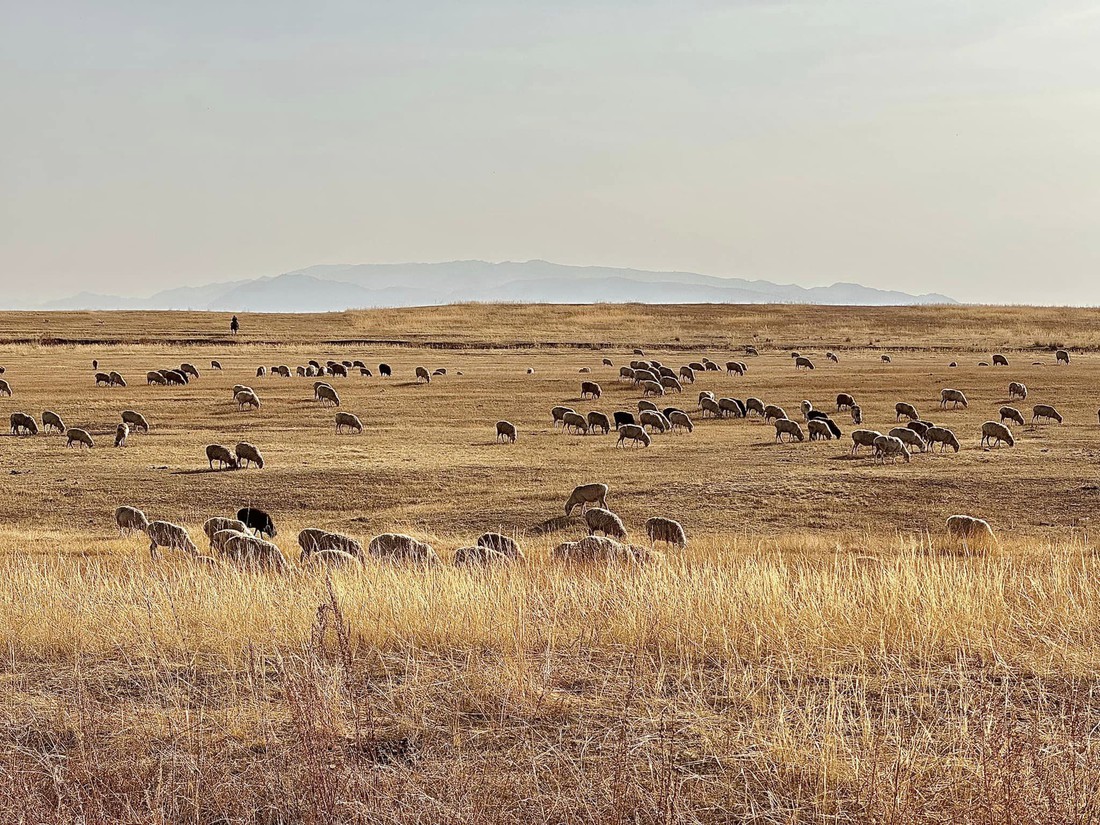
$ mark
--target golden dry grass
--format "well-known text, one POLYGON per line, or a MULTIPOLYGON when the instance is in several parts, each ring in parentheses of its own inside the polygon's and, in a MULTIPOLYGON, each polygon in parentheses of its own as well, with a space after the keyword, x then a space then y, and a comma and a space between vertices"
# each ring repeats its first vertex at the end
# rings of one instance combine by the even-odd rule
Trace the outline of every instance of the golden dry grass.
POLYGON ((806 307, 473 307, 248 318, 240 341, 224 340, 224 318, 195 314, 3 315, 0 361, 15 392, 0 411, 54 409, 104 442, 122 408, 142 410, 154 426, 125 449, 65 450, 59 437, 0 438, 0 640, 0 808, 9 822, 1084 822, 1096 820, 1100 601, 1089 522, 1098 490, 1094 478, 1100 357, 1084 352, 1100 340, 1089 313, 1018 309, 847 310, 806 307), (616 450, 613 437, 566 436, 550 428, 549 406, 625 410, 638 399, 599 359, 627 360, 634 345, 675 366, 705 354, 722 363, 755 336, 762 351, 744 380, 709 374, 671 403, 694 411, 698 389, 780 403, 792 414, 803 397, 825 408, 839 390, 856 394, 870 426, 886 429, 896 400, 908 400, 961 435, 964 451, 887 467, 848 457, 844 442, 774 446, 772 428, 750 421, 699 421, 694 435, 656 436, 649 450, 616 450), (110 516, 120 502, 184 524, 199 538, 202 519, 254 502, 275 515, 286 551, 302 526, 334 528, 364 538, 391 529, 427 537, 445 557, 488 527, 521 534, 529 563, 497 571, 364 569, 278 576, 196 566, 175 556, 154 565, 141 538, 117 536, 110 516), (549 560, 550 547, 583 531, 557 519, 572 484, 597 479, 612 484, 611 503, 637 537, 648 514, 677 516, 692 536, 690 547, 643 568, 564 568, 549 560), (308 357, 389 361, 396 377, 336 380, 346 409, 363 416, 364 436, 337 436, 306 379, 253 378, 256 364, 303 364, 308 357), (1020 429, 1015 449, 978 450, 978 425, 995 414, 1010 379, 1028 383, 1031 403, 1055 403, 1067 423, 1020 429), (970 556, 943 539, 942 522, 955 511, 989 517, 1003 540, 999 552, 970 556), (263 471, 205 472, 204 444, 244 439, 260 445, 269 463, 263 471), (194 361, 204 374, 186 388, 145 387, 145 370, 194 361), (265 403, 259 413, 238 413, 228 390, 237 381, 254 385, 265 403), (90 359, 131 379, 127 389, 93 388, 90 359), (933 408, 944 385, 966 391, 970 410, 941 413, 933 408), (601 402, 577 402, 582 365, 605 387, 601 402), (418 388, 410 379, 414 365, 447 366, 450 374, 418 388), (809 350, 820 369, 797 374, 785 346, 809 350), (519 425, 516 446, 493 443, 498 417, 519 425), (1050 343, 1077 343, 1072 365, 1055 368, 1050 343), (1011 368, 977 368, 994 348, 1010 356, 1011 368), (865 344, 878 338, 895 356, 890 366, 865 344), (841 352, 839 366, 823 361, 825 347, 841 352))

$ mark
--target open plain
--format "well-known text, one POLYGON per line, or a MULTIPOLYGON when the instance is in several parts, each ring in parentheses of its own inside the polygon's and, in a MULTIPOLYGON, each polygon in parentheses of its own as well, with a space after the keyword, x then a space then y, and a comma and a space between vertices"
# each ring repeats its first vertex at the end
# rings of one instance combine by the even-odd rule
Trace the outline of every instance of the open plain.
POLYGON ((1099 818, 1100 600, 1093 521, 1100 498, 1100 316, 1089 310, 966 307, 562 306, 465 305, 318 315, 241 316, 242 334, 229 336, 226 316, 195 313, 0 313, 0 363, 13 394, 0 397, 2 414, 55 412, 96 439, 94 449, 68 448, 60 433, 0 437, 0 807, 12 822, 1016 822, 1090 822, 1099 818), (123 503, 186 527, 205 554, 202 521, 254 505, 273 515, 292 569, 284 575, 202 564, 172 550, 151 561, 144 535, 119 536, 113 510, 123 503), (676 368, 707 356, 722 366, 656 402, 688 411, 695 431, 654 434, 649 448, 624 448, 610 435, 570 435, 552 423, 550 408, 636 412, 641 390, 618 379, 619 367, 644 356, 676 368), (688 532, 687 548, 661 548, 643 565, 561 565, 550 550, 588 530, 562 507, 573 486, 599 480, 637 545, 650 515, 678 519, 688 532), (430 569, 373 563, 326 572, 297 567, 296 533, 312 526, 360 538, 405 532, 432 544, 444 563, 430 569), (900 400, 957 435, 962 449, 886 464, 850 452, 851 415, 834 409, 838 392, 855 396, 867 428, 888 432, 900 400), (782 443, 760 418, 703 418, 698 393, 777 403, 798 421, 803 398, 833 415, 841 440, 782 443), (328 379, 365 431, 337 434, 333 409, 313 399, 313 378, 256 376, 256 367, 305 363, 362 359, 374 374, 328 379), (521 564, 474 570, 451 566, 452 553, 489 529, 517 537, 528 558, 521 564), (944 519, 960 512, 989 520, 1000 544, 978 553, 947 540, 944 519), (261 448, 264 469, 211 470, 204 447, 245 441, 261 448), (1026 413, 1012 447, 981 448, 981 425, 1008 404, 1026 413), (147 371, 193 363, 201 375, 183 387, 146 385, 147 371), (151 425, 117 450, 112 445, 121 410, 139 410, 151 425), (258 410, 238 410, 232 386, 250 385, 263 403, 258 410), (92 362, 126 377, 126 387, 95 386, 92 362), (1065 421, 1030 424, 1033 404, 1055 405, 1065 421), (963 390, 967 408, 939 409, 942 388, 963 390), (498 443, 495 423, 515 423, 517 443, 498 443), (602 398, 581 399, 584 380, 599 382, 602 398), (1027 400, 1009 399, 1010 381, 1027 384, 1027 400), (810 357, 816 369, 797 370, 790 351, 810 357), (726 375, 729 359, 746 362, 745 376, 726 375), (418 383, 415 367, 447 372, 418 383), (999 352, 1009 366, 985 366, 999 352))

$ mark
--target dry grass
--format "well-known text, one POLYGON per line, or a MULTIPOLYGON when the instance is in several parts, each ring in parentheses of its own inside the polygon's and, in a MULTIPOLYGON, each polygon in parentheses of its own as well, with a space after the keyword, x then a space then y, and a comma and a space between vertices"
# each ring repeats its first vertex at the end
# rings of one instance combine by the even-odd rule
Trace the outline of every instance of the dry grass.
MULTIPOLYGON (((698 388, 777 401, 792 410, 804 396, 822 405, 838 391, 854 391, 872 425, 883 429, 900 397, 931 409, 942 385, 966 390, 972 409, 938 415, 963 436, 964 452, 886 468, 843 457, 848 443, 774 446, 770 428, 746 422, 700 422, 694 435, 657 437, 648 451, 615 450, 611 439, 562 436, 549 428, 548 407, 575 398, 584 364, 609 392, 589 409, 623 409, 638 398, 598 366, 604 353, 621 363, 625 345, 663 340, 631 330, 629 309, 533 308, 510 330, 500 306, 340 315, 329 319, 279 317, 269 323, 286 344, 219 343, 212 318, 186 315, 102 316, 102 340, 117 341, 126 323, 145 344, 0 345, 0 359, 16 392, 0 411, 55 409, 72 425, 108 432, 122 407, 140 409, 154 425, 124 450, 66 451, 57 437, 1 438, 0 525, 0 810, 6 823, 626 822, 1094 822, 1100 815, 1095 728, 1100 721, 1100 595, 1088 524, 1094 503, 1097 363, 1081 354, 1069 368, 1031 367, 1033 343, 1047 311, 951 310, 977 319, 941 344, 932 310, 868 310, 894 337, 923 318, 911 345, 952 349, 901 352, 887 368, 872 350, 846 350, 840 364, 797 375, 784 351, 766 350, 743 380, 709 375, 682 400, 691 409, 698 388), (324 526, 366 537, 386 529, 409 530, 432 541, 444 556, 489 526, 521 532, 530 561, 521 567, 485 572, 368 567, 324 575, 297 570, 284 577, 194 566, 179 557, 152 564, 142 537, 118 538, 109 511, 124 501, 199 531, 202 519, 250 501, 273 511, 286 549, 301 526, 324 526), (596 479, 612 483, 611 503, 635 533, 653 512, 680 517, 693 537, 690 547, 643 568, 564 568, 548 560, 551 546, 580 532, 575 522, 539 535, 574 483, 596 479), (347 410, 363 415, 366 434, 337 437, 303 380, 251 379, 255 364, 301 363, 310 356, 388 360, 399 373, 390 383, 356 378, 339 385, 347 410), (1021 430, 1014 450, 977 450, 977 425, 995 410, 1010 379, 1066 413, 1066 425, 1021 430), (148 368, 216 357, 227 367, 183 388, 92 389, 90 359, 138 379, 148 368), (942 519, 955 510, 989 517, 1003 537, 1000 551, 975 557, 942 542, 942 519), (269 459, 266 470, 204 474, 203 444, 257 442, 269 459), (1015 335, 1009 370, 977 369, 980 333, 1001 328, 1015 335), (610 352, 561 347, 564 328, 596 330, 611 312, 610 352), (320 342, 367 335, 380 338, 494 345, 458 350, 320 342), (247 377, 265 401, 259 414, 237 413, 227 389, 247 377), (521 427, 516 447, 494 445, 492 423, 504 416, 521 427), (453 373, 425 388, 411 385, 411 367, 421 363, 453 373), (521 335, 544 346, 508 352, 521 335)), ((749 308, 745 323, 772 313, 772 339, 831 342, 862 331, 844 310, 749 308), (819 311, 832 321, 811 331, 799 325, 819 311)), ((668 327, 682 342, 708 340, 708 309, 672 308, 668 327)), ((57 338, 88 338, 95 316, 51 316, 57 338)), ((1088 346, 1091 321, 1082 315, 1061 334, 1088 346)), ((33 316, 14 316, 4 327, 16 339, 33 316)), ((647 308, 637 327, 658 331, 659 314, 647 308)), ((723 361, 734 350, 726 343, 700 353, 723 361)))

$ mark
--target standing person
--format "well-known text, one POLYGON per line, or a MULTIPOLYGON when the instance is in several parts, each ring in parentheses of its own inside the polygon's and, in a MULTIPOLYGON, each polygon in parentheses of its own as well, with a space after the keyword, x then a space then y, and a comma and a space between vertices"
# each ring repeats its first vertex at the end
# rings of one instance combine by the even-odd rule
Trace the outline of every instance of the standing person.
POLYGON ((240 326, 238 318, 234 315, 231 320, 230 327, 232 334, 237 334, 239 330, 240 326))

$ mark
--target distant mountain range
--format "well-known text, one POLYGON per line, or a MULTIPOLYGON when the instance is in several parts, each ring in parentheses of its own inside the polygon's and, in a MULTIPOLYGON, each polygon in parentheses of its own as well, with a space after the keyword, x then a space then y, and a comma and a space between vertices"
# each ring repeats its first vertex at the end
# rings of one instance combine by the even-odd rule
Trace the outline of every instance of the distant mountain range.
POLYGON ((958 302, 941 294, 914 295, 898 291, 879 290, 848 282, 813 288, 681 272, 656 272, 621 268, 569 266, 538 260, 520 262, 458 261, 443 263, 320 265, 275 276, 172 289, 141 298, 84 293, 33 307, 46 310, 205 310, 227 312, 323 312, 359 308, 437 305, 460 302, 556 303, 797 303, 835 305, 880 305, 953 304, 958 302))

